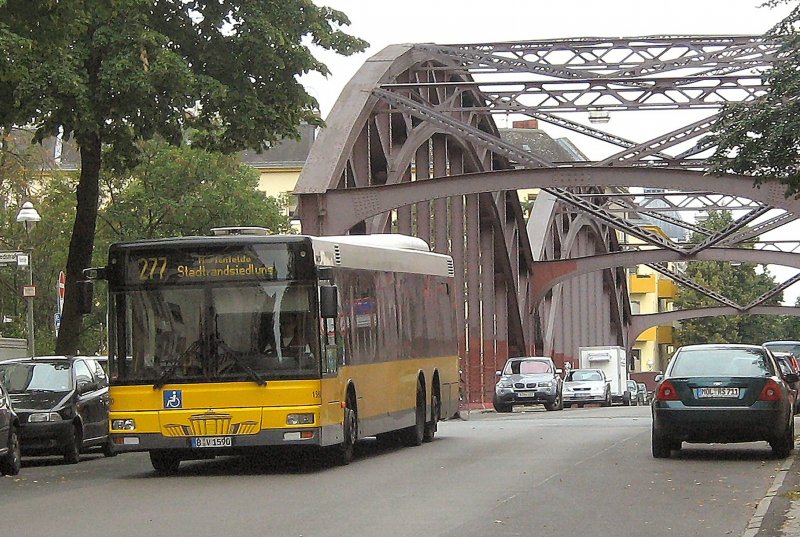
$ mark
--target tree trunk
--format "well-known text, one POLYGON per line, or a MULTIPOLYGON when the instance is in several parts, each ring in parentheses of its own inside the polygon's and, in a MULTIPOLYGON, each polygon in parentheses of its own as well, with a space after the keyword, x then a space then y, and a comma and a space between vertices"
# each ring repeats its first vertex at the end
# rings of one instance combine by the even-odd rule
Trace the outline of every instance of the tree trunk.
POLYGON ((62 317, 55 348, 55 353, 60 355, 75 354, 78 350, 82 324, 82 318, 78 309, 79 302, 75 287, 77 282, 83 279, 82 271, 91 265, 95 234, 95 229, 98 212, 99 190, 99 177, 101 165, 101 142, 96 132, 77 138, 80 147, 81 167, 80 178, 76 193, 76 207, 75 220, 71 237, 67 262, 65 294, 62 317))

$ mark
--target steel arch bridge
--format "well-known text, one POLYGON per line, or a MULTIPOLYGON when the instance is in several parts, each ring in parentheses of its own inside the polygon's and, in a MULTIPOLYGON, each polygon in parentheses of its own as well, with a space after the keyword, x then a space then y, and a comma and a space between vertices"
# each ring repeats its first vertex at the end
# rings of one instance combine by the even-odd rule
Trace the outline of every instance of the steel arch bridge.
POLYGON ((795 313, 793 308, 768 309, 764 304, 799 279, 793 276, 752 303, 742 304, 681 275, 667 262, 702 260, 745 261, 800 267, 793 251, 799 244, 764 240, 760 236, 782 228, 800 216, 800 201, 784 199, 783 187, 768 183, 757 190, 748 176, 705 176, 706 159, 715 148, 706 138, 723 104, 756 98, 766 90, 757 71, 770 68, 779 45, 756 36, 650 37, 619 39, 589 38, 524 42, 443 45, 415 44, 390 46, 366 61, 342 92, 315 143, 295 189, 303 232, 320 235, 399 232, 425 238, 434 250, 454 256, 457 288, 465 292, 459 304, 460 338, 468 403, 490 403, 497 370, 509 355, 549 354, 559 363, 574 358, 580 345, 621 345, 630 349, 641 330, 694 314, 686 312, 636 316, 631 313, 625 268, 642 263, 720 301, 722 313, 795 313), (604 148, 605 156, 591 160, 580 155, 570 159, 530 150, 506 138, 496 119, 531 118, 604 148), (679 212, 717 210, 730 210, 736 219, 728 229, 716 232, 676 216, 679 212), (700 245, 665 237, 642 226, 642 217, 706 236, 700 245), (650 126, 645 137, 614 133, 615 118, 632 114, 650 126), (528 218, 517 190, 540 188, 528 218), (740 246, 757 241, 758 253, 740 246), (602 126, 580 121, 587 116, 602 126))

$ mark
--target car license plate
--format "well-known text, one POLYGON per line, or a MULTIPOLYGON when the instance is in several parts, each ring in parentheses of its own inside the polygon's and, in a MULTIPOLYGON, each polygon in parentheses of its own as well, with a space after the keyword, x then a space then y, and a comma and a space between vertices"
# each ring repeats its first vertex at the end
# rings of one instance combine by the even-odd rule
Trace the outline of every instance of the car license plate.
POLYGON ((516 394, 520 397, 535 397, 536 393, 535 391, 522 391, 524 392, 519 392, 516 394))
POLYGON ((739 388, 729 387, 705 387, 703 388, 696 388, 696 398, 739 398, 739 388))
POLYGON ((232 447, 232 437, 228 436, 218 436, 216 437, 192 437, 191 442, 192 448, 213 448, 232 447))

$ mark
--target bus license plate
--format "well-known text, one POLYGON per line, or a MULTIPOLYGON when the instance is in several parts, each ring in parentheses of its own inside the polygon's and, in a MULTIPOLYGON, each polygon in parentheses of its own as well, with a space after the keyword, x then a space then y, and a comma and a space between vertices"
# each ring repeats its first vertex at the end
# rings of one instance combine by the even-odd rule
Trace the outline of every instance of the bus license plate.
POLYGON ((232 437, 228 436, 220 436, 218 437, 195 437, 191 439, 192 448, 213 448, 232 447, 232 437))

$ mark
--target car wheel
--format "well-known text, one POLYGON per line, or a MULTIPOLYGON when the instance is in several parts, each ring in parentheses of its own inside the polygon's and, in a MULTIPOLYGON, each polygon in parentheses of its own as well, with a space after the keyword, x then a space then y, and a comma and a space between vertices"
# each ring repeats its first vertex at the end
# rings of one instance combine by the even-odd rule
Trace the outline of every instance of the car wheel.
POLYGON ((102 452, 105 457, 113 457, 117 455, 115 448, 114 450, 114 445, 110 438, 108 438, 102 447, 102 452))
POLYGON ((77 464, 80 460, 80 456, 82 449, 82 432, 79 426, 75 425, 72 429, 72 433, 64 450, 64 461, 68 464, 77 464))
POLYGON ((792 418, 789 426, 783 436, 780 439, 769 442, 775 456, 778 458, 787 458, 794 448, 794 419, 792 418))
POLYGON ((655 458, 669 458, 671 451, 671 440, 668 438, 656 432, 655 428, 651 428, 651 442, 652 456, 655 458))
POLYGON ((626 391, 623 396, 623 405, 626 406, 631 406, 632 402, 631 397, 631 393, 626 391))
POLYGON ((21 466, 21 451, 18 433, 16 427, 12 427, 9 434, 8 445, 8 451, 5 457, 0 462, 0 474, 5 475, 16 475, 20 472, 21 466))
POLYGON ((176 473, 179 467, 181 460, 180 455, 174 452, 167 450, 158 450, 154 451, 150 451, 149 453, 151 464, 156 472, 163 475, 176 473))
POLYGON ((497 402, 493 402, 493 406, 496 412, 501 413, 508 413, 512 412, 513 408, 512 405, 502 404, 497 402))
POLYGON ((571 403, 563 403, 563 408, 571 408, 571 403))
POLYGON ((562 395, 558 393, 554 401, 550 403, 545 403, 545 410, 550 411, 562 410, 563 406, 562 395))
POLYGON ((608 407, 612 406, 612 398, 609 390, 608 392, 607 390, 605 400, 603 403, 603 407, 608 407))

